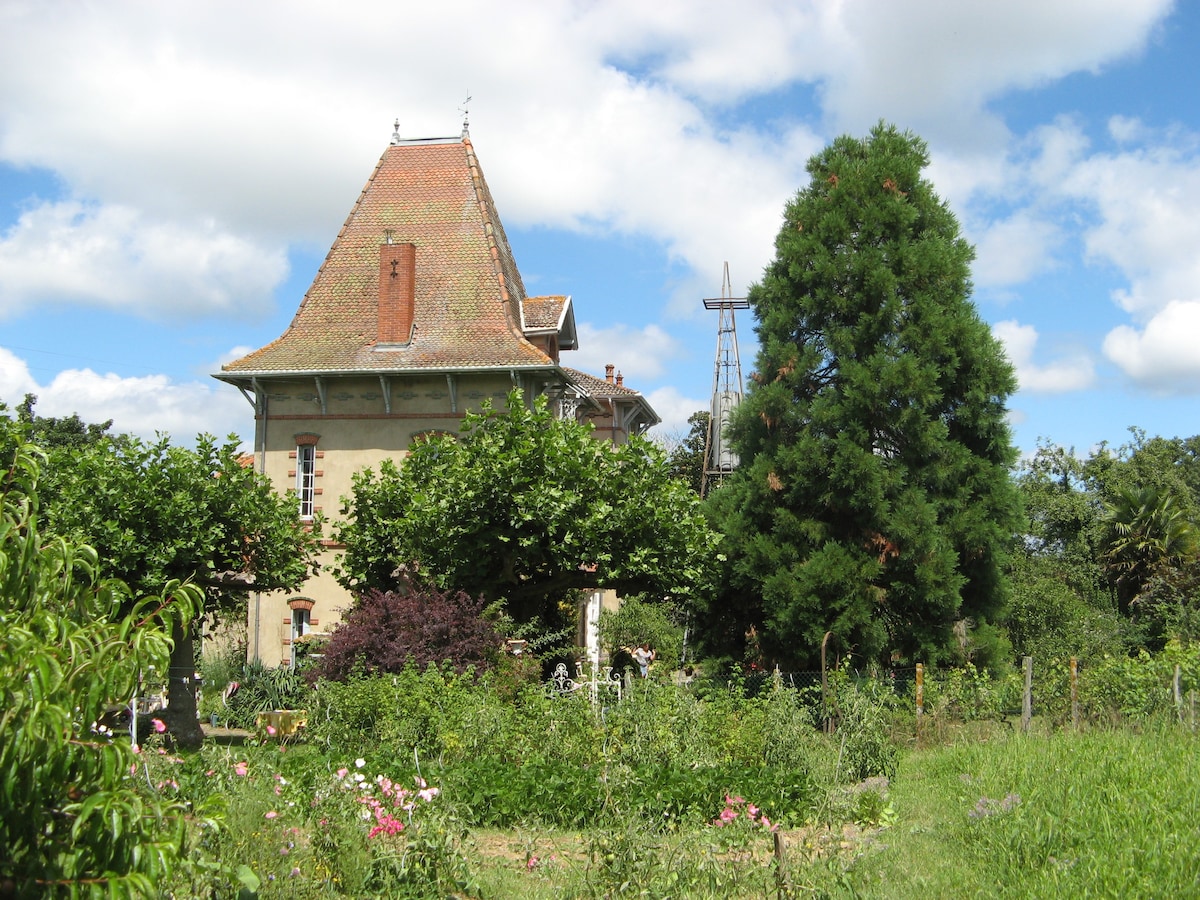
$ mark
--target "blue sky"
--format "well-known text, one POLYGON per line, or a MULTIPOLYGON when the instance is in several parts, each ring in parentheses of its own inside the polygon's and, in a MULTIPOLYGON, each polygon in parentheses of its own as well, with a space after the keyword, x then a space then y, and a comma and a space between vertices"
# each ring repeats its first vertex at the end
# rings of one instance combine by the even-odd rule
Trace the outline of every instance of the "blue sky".
MULTIPOLYGON (((0 397, 11 405, 36 392, 42 414, 114 420, 116 430, 189 438, 198 432, 251 434, 251 408, 237 391, 208 377, 223 363, 280 335, 399 119, 403 137, 457 134, 468 95, 471 134, 529 292, 572 294, 583 345, 563 363, 599 374, 610 361, 659 409, 666 438, 684 432, 687 415, 709 403, 717 322, 700 299, 719 295, 724 262, 740 295, 768 263, 785 201, 804 184, 806 160, 840 132, 862 135, 881 118, 922 135, 932 149, 929 176, 977 248, 975 301, 1015 363, 1022 388, 1009 403, 1017 444, 1029 453, 1041 438, 1081 450, 1126 441, 1130 425, 1167 436, 1200 434, 1200 5, 1156 0, 1011 0, 1004 3, 874 0, 708 3, 695 0, 406 4, 161 3, 114 0, 101 4, 11 0, 0 5, 0 397)), ((753 320, 738 319, 744 372, 754 368, 753 320)))

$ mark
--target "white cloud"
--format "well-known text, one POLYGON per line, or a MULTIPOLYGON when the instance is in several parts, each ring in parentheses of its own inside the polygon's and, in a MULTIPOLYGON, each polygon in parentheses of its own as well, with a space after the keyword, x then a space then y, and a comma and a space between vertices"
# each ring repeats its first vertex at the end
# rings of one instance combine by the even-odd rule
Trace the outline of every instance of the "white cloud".
POLYGON ((674 387, 663 387, 650 392, 645 396, 663 421, 651 430, 650 436, 664 438, 677 435, 684 436, 689 432, 688 418, 696 412, 702 410, 707 411, 711 405, 708 398, 698 399, 685 396, 674 387))
POLYGON ((334 14, 321 5, 216 1, 188 5, 113 2, 96 8, 46 2, 6 8, 0 29, 0 160, 53 169, 77 196, 186 222, 213 220, 274 247, 297 240, 325 247, 385 141, 394 114, 406 136, 454 133, 465 94, 474 92, 473 130, 502 214, 517 224, 539 224, 649 236, 701 275, 728 259, 739 276, 753 281, 769 258, 783 202, 804 180, 803 162, 826 141, 789 98, 789 90, 811 91, 831 126, 860 133, 881 117, 906 124, 957 152, 1001 149, 1008 133, 985 105, 995 96, 1079 71, 1091 71, 1143 49, 1170 0, 946 5, 941 0, 741 3, 621 0, 596 4, 458 2, 418 7, 347 1, 334 14), (761 95, 778 95, 778 111, 763 126, 721 126, 723 109, 761 95))
POLYGON ((1094 382, 1094 367, 1092 362, 1085 354, 1077 353, 1046 365, 1038 365, 1033 359, 1038 339, 1037 331, 1033 325, 1022 325, 1013 319, 996 323, 993 327, 994 334, 1004 345, 1009 359, 1015 367, 1020 389, 1036 393, 1061 393, 1080 390, 1088 387, 1094 382))
POLYGON ((273 290, 287 273, 286 255, 278 248, 263 248, 208 224, 190 228, 176 221, 153 221, 129 207, 86 205, 70 201, 42 205, 26 211, 0 238, 0 317, 47 303, 96 306, 166 318, 215 315, 240 318, 269 309, 273 290))
POLYGON ((1039 219, 1032 211, 1022 210, 1008 218, 989 225, 976 243, 977 256, 973 269, 974 282, 981 287, 997 287, 1019 284, 1054 267, 1054 250, 1063 243, 1059 227, 1052 222, 1039 219))
POLYGON ((246 439, 252 427, 252 413, 244 398, 235 389, 212 382, 177 383, 161 375, 124 378, 111 373, 101 374, 88 369, 72 369, 61 372, 48 383, 40 386, 32 376, 25 362, 5 348, 0 347, 0 396, 12 406, 30 392, 38 396, 36 411, 39 415, 57 417, 77 414, 86 422, 93 423, 113 420, 112 432, 131 433, 150 440, 158 433, 168 433, 176 442, 189 443, 198 433, 207 432, 221 438, 236 432, 246 439))
POLYGON ((587 322, 579 324, 580 349, 564 354, 561 363, 572 368, 602 377, 607 364, 613 364, 625 377, 626 385, 636 390, 642 390, 638 385, 659 379, 667 372, 670 361, 685 354, 685 350, 676 339, 658 325, 651 324, 637 330, 621 323, 601 329, 587 322))
POLYGON ((27 393, 36 393, 38 389, 37 383, 31 374, 25 361, 3 347, 0 347, 0 401, 4 401, 12 408, 21 401, 27 393))
MULTIPOLYGON (((1128 148, 1119 153, 1084 154, 1080 134, 1067 125, 1047 146, 1068 145, 1072 148, 1065 153, 1049 149, 1043 158, 1056 160, 1044 165, 1040 180, 1047 189, 1076 204, 1089 215, 1083 236, 1087 255, 1093 262, 1118 267, 1129 286, 1114 292, 1113 299, 1127 311, 1144 320, 1177 298, 1191 296, 1200 282, 1200 219, 1195 214, 1195 199, 1200 193, 1200 150, 1195 137, 1187 134, 1161 135, 1158 143, 1128 148)), ((1122 126, 1124 133, 1134 134, 1128 122, 1122 126)))
POLYGON ((1200 393, 1200 340, 1200 300, 1177 301, 1169 303, 1139 331, 1129 326, 1120 326, 1107 334, 1103 345, 1106 356, 1116 364, 1137 384, 1168 393, 1191 394, 1200 393))
POLYGON ((1087 3, 1048 3, 1043 0, 1013 0, 1003 3, 946 3, 941 0, 914 0, 901 4, 879 0, 851 0, 831 6, 825 29, 813 38, 825 44, 814 50, 827 78, 825 103, 840 128, 860 131, 880 118, 906 123, 931 139, 969 148, 1005 140, 1006 126, 985 107, 988 101, 1010 90, 1033 88, 1076 71, 1092 71, 1142 50, 1157 23, 1170 10, 1171 0, 1132 4, 1122 0, 1093 0, 1087 3))

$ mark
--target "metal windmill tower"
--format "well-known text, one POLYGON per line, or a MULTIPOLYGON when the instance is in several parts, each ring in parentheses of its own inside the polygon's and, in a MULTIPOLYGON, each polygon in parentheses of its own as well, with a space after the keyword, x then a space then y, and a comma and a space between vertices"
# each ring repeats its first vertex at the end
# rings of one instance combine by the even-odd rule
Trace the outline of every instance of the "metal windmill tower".
POLYGON ((711 485, 719 482, 737 466, 739 460, 727 442, 725 431, 734 409, 740 404, 743 394, 743 384, 736 332, 735 309, 749 309, 747 298, 733 298, 728 263, 725 262, 721 298, 704 298, 704 308, 719 310, 719 320, 709 425, 706 438, 701 485, 701 496, 706 496, 711 485))

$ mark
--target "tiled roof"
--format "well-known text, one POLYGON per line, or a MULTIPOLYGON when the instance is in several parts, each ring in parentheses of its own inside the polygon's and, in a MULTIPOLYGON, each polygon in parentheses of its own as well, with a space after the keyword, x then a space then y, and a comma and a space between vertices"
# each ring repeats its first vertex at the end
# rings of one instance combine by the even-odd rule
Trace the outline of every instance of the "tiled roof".
MULTIPOLYGON (((554 362, 520 333, 525 289, 470 141, 464 139, 396 143, 387 148, 340 231, 287 331, 272 343, 224 367, 217 377, 234 382, 240 376, 294 373, 401 372, 413 370, 554 367, 554 362), (412 341, 378 350, 379 248, 390 230, 392 242, 416 244, 416 270, 412 341)), ((532 304, 539 321, 549 303, 532 304)))
POLYGON ((626 397, 633 398, 642 396, 640 392, 589 374, 567 367, 562 367, 562 370, 572 382, 589 396, 595 398, 626 397))
POLYGON ((525 331, 557 330, 560 326, 569 297, 560 295, 526 298, 523 306, 525 331))

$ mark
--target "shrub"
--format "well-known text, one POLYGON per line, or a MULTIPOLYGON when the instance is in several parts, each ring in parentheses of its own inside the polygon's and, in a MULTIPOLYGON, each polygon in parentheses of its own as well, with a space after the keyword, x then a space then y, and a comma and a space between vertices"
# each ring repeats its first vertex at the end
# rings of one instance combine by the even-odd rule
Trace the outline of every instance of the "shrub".
POLYGON ((287 668, 266 668, 259 660, 244 665, 238 680, 238 688, 228 697, 225 714, 230 725, 237 728, 254 729, 258 713, 279 709, 291 709, 306 708, 312 698, 312 692, 301 675, 287 668))
POLYGON ((484 598, 473 599, 465 593, 424 588, 405 594, 372 590, 364 594, 342 623, 335 629, 324 651, 324 658, 317 671, 324 679, 342 681, 356 673, 400 673, 412 662, 421 670, 431 663, 439 665, 447 661, 458 673, 470 668, 487 669, 494 663, 502 641, 493 624, 486 616, 484 598))
POLYGON ((135 788, 129 772, 136 759, 130 747, 100 723, 108 710, 129 706, 141 672, 152 665, 167 669, 172 622, 189 622, 202 605, 199 590, 170 582, 160 596, 132 601, 124 584, 94 579, 99 562, 93 549, 39 534, 37 524, 37 481, 40 469, 37 450, 23 446, 7 472, 0 472, 0 894, 24 897, 54 895, 124 897, 152 895, 156 882, 169 875, 176 863, 184 829, 183 806, 158 797, 144 798, 135 788))
POLYGON ((670 672, 678 667, 683 647, 684 628, 672 620, 672 609, 665 603, 653 603, 634 597, 623 599, 619 609, 615 611, 606 610, 601 613, 599 623, 600 640, 616 666, 620 661, 622 670, 626 665, 632 667, 632 658, 625 659, 633 648, 647 642, 656 652, 655 671, 670 672))

